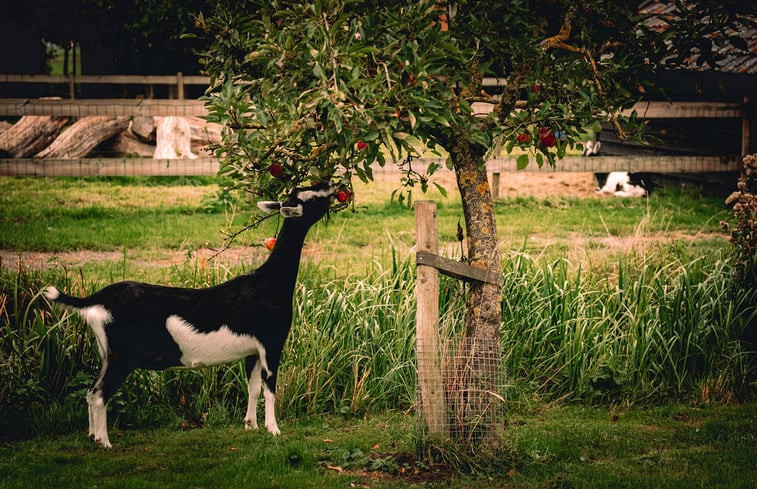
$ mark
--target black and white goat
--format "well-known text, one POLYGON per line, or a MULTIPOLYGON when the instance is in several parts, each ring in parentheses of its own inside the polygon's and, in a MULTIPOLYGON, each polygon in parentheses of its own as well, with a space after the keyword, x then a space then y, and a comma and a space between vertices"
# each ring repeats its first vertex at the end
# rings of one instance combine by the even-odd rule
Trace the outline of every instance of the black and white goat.
POLYGON ((248 387, 248 406, 244 422, 246 429, 257 429, 256 405, 262 387, 265 400, 265 428, 274 435, 280 434, 274 411, 276 380, 282 349, 290 329, 292 318, 292 300, 304 240, 310 227, 327 214, 335 188, 327 183, 293 190, 283 202, 259 202, 258 207, 269 212, 279 211, 285 219, 275 246, 267 260, 257 269, 216 286, 202 289, 175 288, 134 282, 122 282, 110 285, 88 297, 78 298, 67 295, 50 285, 43 292, 48 299, 78 310, 94 332, 102 363, 100 374, 87 394, 89 410, 89 435, 105 447, 110 447, 107 430, 106 409, 108 401, 132 371, 138 368, 158 370, 177 368, 198 368, 226 363, 245 358, 248 387))
MULTIPOLYGON (((651 180, 647 174, 640 173, 618 172, 610 172, 608 173, 596 173, 594 174, 598 184, 597 191, 598 194, 609 194, 621 197, 646 197, 651 189, 651 180)), ((601 147, 601 141, 594 142, 588 141, 585 145, 582 155, 590 157, 598 155, 601 147)))

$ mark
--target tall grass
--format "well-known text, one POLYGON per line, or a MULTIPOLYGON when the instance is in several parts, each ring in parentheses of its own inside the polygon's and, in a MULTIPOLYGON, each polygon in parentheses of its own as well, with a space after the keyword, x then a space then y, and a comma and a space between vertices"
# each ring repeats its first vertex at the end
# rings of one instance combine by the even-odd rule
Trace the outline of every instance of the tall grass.
POLYGON ((505 355, 506 370, 520 390, 531 391, 559 398, 619 400, 634 402, 689 397, 704 401, 728 401, 745 392, 754 380, 753 352, 746 351, 742 339, 756 313, 754 291, 736 289, 733 285, 731 263, 723 260, 696 259, 683 263, 677 260, 628 256, 618 260, 614 271, 606 274, 570 272, 570 264, 564 260, 541 265, 525 254, 515 254, 505 265, 505 291, 503 305, 502 350, 505 355))
MULTIPOLYGON (((753 392, 756 366, 740 340, 750 322, 755 320, 756 291, 732 288, 730 261, 715 256, 683 261, 667 255, 625 256, 607 267, 583 271, 564 259, 546 262, 515 252, 505 261, 501 347, 509 400, 550 399, 633 403, 677 399, 724 402, 753 392)), ((295 318, 280 369, 278 396, 282 417, 327 412, 361 414, 389 409, 412 409, 415 390, 414 330, 415 314, 415 273, 412 263, 395 255, 388 266, 375 263, 368 273, 346 274, 332 266, 304 263, 295 293, 295 318)), ((64 269, 43 271, 0 271, 0 432, 9 437, 82 428, 87 419, 84 392, 98 370, 97 350, 91 335, 77 314, 47 305, 38 292, 48 282, 75 294, 87 294, 105 285, 64 269)), ((134 372, 111 402, 111 417, 122 426, 221 424, 241 422, 247 399, 243 365, 239 363, 200 371, 134 372)), ((457 281, 444 279, 440 292, 443 334, 452 336, 461 327, 464 310, 465 287, 457 281)), ((171 279, 175 285, 199 287, 214 284, 234 276, 239 270, 190 262, 175 269, 171 279)))

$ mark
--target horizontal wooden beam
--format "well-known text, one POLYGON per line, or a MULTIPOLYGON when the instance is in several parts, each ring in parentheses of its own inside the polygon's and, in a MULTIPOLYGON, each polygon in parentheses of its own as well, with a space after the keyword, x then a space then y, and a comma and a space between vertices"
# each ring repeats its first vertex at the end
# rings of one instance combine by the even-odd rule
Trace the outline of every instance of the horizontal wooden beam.
POLYGON ((219 168, 218 160, 214 158, 178 159, 120 158, 86 158, 71 160, 28 158, 30 159, 0 159, 0 176, 35 176, 46 177, 69 176, 208 176, 217 175, 219 168))
MULTIPOLYGON (((174 85, 178 83, 178 79, 177 75, 77 75, 72 77, 64 75, 39 75, 17 74, 0 74, 0 83, 35 83, 66 84, 72 81, 76 84, 139 84, 143 85, 156 84, 174 85)), ((183 75, 182 82, 186 85, 209 85, 211 79, 207 76, 193 75, 183 75)))
POLYGON ((738 102, 731 103, 723 102, 688 102, 684 101, 674 102, 661 102, 641 102, 637 103, 630 109, 623 111, 621 115, 630 116, 634 110, 640 119, 668 118, 742 118, 746 113, 745 104, 738 102))
POLYGON ((97 116, 204 116, 208 114, 203 101, 197 100, 119 99, 83 99, 79 100, 61 99, 34 99, 19 98, 15 99, 0 99, 0 116, 48 115, 53 116, 71 116, 76 117, 97 116))
MULTIPOLYGON (((86 158, 70 160, 30 158, 0 159, 0 176, 98 176, 147 175, 216 175, 220 164, 216 158, 205 157, 196 159, 182 159, 158 160, 147 158, 86 158)), ((648 172, 655 173, 690 173, 733 172, 741 170, 741 164, 738 157, 674 156, 653 156, 649 157, 619 156, 615 157, 568 157, 558 161, 555 169, 546 166, 539 168, 533 160, 525 170, 518 170, 515 158, 494 159, 487 161, 487 171, 502 173, 526 172, 533 173, 588 172, 604 173, 614 171, 648 172)), ((444 166, 444 159, 428 158, 421 158, 414 161, 422 167, 434 162, 444 166)), ((391 163, 383 167, 374 166, 374 173, 390 173, 397 172, 397 167, 391 163)))
MULTIPOLYGON (((726 172, 739 171, 741 167, 740 157, 735 155, 726 156, 629 156, 567 157, 556 161, 555 169, 545 163, 540 169, 534 158, 530 159, 529 165, 523 170, 518 170, 516 158, 494 158, 487 161, 486 168, 489 173, 496 172, 504 173, 511 172, 557 173, 562 172, 584 172, 603 173, 617 171, 664 173, 683 173, 726 172)), ((418 168, 426 167, 434 162, 444 168, 447 161, 443 158, 419 158, 414 161, 418 168)), ((387 164, 383 167, 374 166, 373 173, 390 173, 398 171, 394 165, 387 164)))
MULTIPOLYGON (((746 109, 744 103, 716 102, 638 102, 631 108, 621 112, 623 116, 630 116, 635 110, 639 119, 680 118, 743 118, 746 114, 746 109)), ((495 104, 487 102, 474 102, 472 106, 474 114, 482 116, 491 112, 495 104)), ((523 101, 517 101, 516 107, 520 106, 523 101)))
POLYGON ((441 273, 467 282, 476 281, 497 285, 501 285, 501 278, 499 273, 491 273, 486 270, 463 263, 449 259, 424 251, 418 251, 416 254, 416 265, 423 265, 430 266, 436 269, 441 273))

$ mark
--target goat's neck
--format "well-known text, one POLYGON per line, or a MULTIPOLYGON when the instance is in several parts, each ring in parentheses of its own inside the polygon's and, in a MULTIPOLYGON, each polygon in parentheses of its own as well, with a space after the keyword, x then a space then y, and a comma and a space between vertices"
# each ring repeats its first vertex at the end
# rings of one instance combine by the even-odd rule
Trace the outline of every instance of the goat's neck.
POLYGON ((276 245, 266 262, 260 268, 260 272, 265 271, 270 273, 272 279, 280 284, 284 284, 293 288, 297 277, 302 250, 305 238, 309 228, 301 223, 285 221, 278 236, 276 245))

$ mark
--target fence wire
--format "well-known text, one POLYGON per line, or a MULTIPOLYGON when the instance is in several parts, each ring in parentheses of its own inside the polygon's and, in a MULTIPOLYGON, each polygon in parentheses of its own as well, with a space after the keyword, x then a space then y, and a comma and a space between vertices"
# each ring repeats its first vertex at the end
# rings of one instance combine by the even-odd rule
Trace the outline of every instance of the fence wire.
POLYGON ((440 340, 437 346, 420 341, 417 345, 417 356, 419 377, 416 398, 416 414, 420 439, 445 437, 455 443, 475 447, 495 439, 503 428, 506 387, 498 339, 458 337, 440 340), (437 370, 443 395, 438 397, 441 402, 428 402, 429 392, 422 387, 421 373, 437 370))

